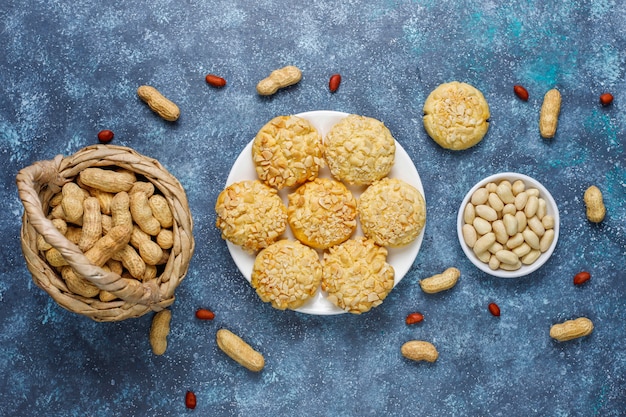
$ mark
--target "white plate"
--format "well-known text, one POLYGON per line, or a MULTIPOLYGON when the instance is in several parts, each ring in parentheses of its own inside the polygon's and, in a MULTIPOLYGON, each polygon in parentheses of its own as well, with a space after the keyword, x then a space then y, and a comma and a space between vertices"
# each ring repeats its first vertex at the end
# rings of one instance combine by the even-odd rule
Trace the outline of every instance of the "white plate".
MULTIPOLYGON (((419 251, 424 235, 425 226, 421 233, 411 244, 401 248, 388 248, 388 261, 393 267, 395 271, 395 279, 394 286, 398 284, 411 267, 419 251)), ((388 177, 401 179, 417 188, 425 198, 423 187, 417 170, 407 153, 396 140, 396 147, 395 162, 388 177)), ((250 141, 240 154, 233 166, 227 179, 226 186, 239 181, 258 179, 252 160, 251 150, 253 141, 250 141)), ((296 115, 311 122, 324 138, 331 127, 348 115, 348 113, 329 111, 311 111, 296 115)), ((321 315, 329 315, 340 314, 345 312, 326 299, 326 295, 320 288, 315 295, 303 306, 295 310, 302 313, 321 315)), ((227 241, 227 245, 234 262, 246 279, 250 282, 255 256, 245 252, 242 248, 227 241)), ((348 186, 357 199, 365 188, 348 186)), ((294 191, 292 189, 283 189, 279 193, 287 205, 287 194, 294 191)), ((326 179, 331 177, 329 169, 325 167, 320 172, 319 176, 326 179)), ((293 235, 288 227, 283 237, 293 239, 293 235)), ((359 225, 354 236, 363 236, 359 225)))

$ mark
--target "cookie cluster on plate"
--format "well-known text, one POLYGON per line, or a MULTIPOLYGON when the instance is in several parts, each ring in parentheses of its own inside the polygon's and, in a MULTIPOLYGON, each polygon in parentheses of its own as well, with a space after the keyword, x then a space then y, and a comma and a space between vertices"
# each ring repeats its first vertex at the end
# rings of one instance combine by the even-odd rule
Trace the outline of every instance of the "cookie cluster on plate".
POLYGON ((358 314, 380 305, 394 286, 394 268, 387 261, 387 247, 401 247, 409 244, 417 238, 425 224, 426 210, 423 196, 416 188, 404 181, 388 177, 395 160, 396 142, 388 129, 380 120, 358 115, 349 115, 332 126, 324 139, 310 122, 299 116, 277 116, 261 128, 252 143, 252 159, 258 179, 239 181, 228 186, 220 194, 216 203, 217 227, 221 229, 222 237, 256 256, 250 281, 261 299, 278 309, 296 309, 304 305, 321 288, 329 301, 345 311, 358 314), (332 178, 320 178, 320 171, 328 165, 332 178), (283 238, 288 225, 295 239, 283 238), (356 188, 362 192, 358 199, 350 189, 356 188), (364 236, 355 236, 359 223, 364 236), (286 199, 279 196, 282 189, 286 194, 286 199))

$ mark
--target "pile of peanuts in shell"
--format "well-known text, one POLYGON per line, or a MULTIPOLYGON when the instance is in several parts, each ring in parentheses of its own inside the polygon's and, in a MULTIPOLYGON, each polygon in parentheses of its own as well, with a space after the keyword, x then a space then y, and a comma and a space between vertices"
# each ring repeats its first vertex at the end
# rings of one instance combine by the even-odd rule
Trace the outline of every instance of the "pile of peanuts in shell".
POLYGON ((462 232, 464 241, 473 251, 479 260, 487 264, 491 270, 516 271, 524 265, 531 265, 545 252, 550 248, 555 236, 555 218, 547 212, 547 205, 537 188, 526 188, 526 184, 521 180, 513 181, 503 180, 498 183, 491 182, 475 191, 464 208, 462 232))
MULTIPOLYGON (((48 217, 56 228, 69 240, 78 246, 91 263, 126 278, 132 278, 144 282, 158 278, 160 269, 167 263, 173 243, 173 215, 166 199, 151 182, 144 181, 133 172, 121 169, 110 169, 90 167, 83 170, 75 180, 64 184, 60 192, 51 197, 48 217)), ((86 298, 99 298, 103 303, 115 300, 116 296, 100 289, 75 272, 68 264, 58 250, 52 246, 40 235, 36 246, 49 264, 60 273, 70 291, 86 298)))

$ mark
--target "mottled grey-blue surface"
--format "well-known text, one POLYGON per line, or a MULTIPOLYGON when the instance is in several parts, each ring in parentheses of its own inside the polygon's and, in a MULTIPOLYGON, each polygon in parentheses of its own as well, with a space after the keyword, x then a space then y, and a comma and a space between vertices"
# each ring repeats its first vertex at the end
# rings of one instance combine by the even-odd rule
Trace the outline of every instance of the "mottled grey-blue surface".
POLYGON ((192 0, 120 1, 4 0, 0 6, 0 152, 3 168, 0 196, 0 416, 164 416, 196 414, 210 416, 626 416, 626 181, 625 134, 626 10, 621 1, 499 1, 409 0, 366 1, 192 0), (411 269, 381 306, 363 315, 316 316, 276 310, 261 302, 235 266, 215 224, 214 203, 238 154, 263 124, 275 116, 312 110, 334 110, 365 115, 382 120, 414 161, 423 182, 428 212, 423 245, 411 269), (147 338, 151 315, 115 323, 98 323, 63 309, 33 283, 20 250, 21 205, 15 185, 15 174, 35 161, 71 154, 95 142, 99 129, 114 130, 114 142, 159 160, 186 188, 195 224, 196 250, 187 276, 177 290, 168 349, 163 356, 153 355, 147 338), (535 177, 551 191, 561 212, 561 237, 552 258, 539 271, 517 280, 496 279, 481 272, 464 257, 456 236, 455 216, 465 192, 483 177, 502 171, 515 171, 535 177), (482 90, 491 108, 491 125, 482 143, 459 153, 442 149, 429 138, 422 127, 422 106, 427 96, 440 82, 465 81, 482 90), (235 331, 266 356, 266 368, 256 375, 237 365, 216 348, 215 331, 223 326, 235 331), (563 93, 563 106, 555 139, 544 140, 538 134, 538 116, 544 92, 555 86, 563 93), (180 106, 183 115, 175 124, 163 121, 135 96, 137 86, 152 84, 180 106), (303 81, 268 98, 257 96, 255 84, 275 68, 294 64, 303 70, 303 81), (591 336, 564 343, 554 342, 548 335, 551 324, 580 316, 588 316, 596 326, 591 336), (454 265, 462 271, 460 282, 452 290, 432 296, 421 292, 418 281, 454 265), (401 357, 400 346, 411 338, 432 341, 441 353, 436 363, 416 363, 401 357), (608 215, 599 226, 586 221, 582 194, 593 183, 603 191, 608 215), (211 89, 203 79, 208 72, 223 76, 229 82, 224 89, 211 89), (193 318, 197 307, 214 309, 217 318, 209 323, 193 318), (573 274, 588 269, 593 278, 582 287, 572 285, 573 274), (336 94, 328 92, 328 77, 338 71, 344 79, 336 94), (403 320, 411 311, 422 311, 425 322, 408 327, 403 320), (518 99, 511 88, 519 82, 531 92, 528 103, 518 99), (195 391, 199 406, 193 411, 184 408, 185 391, 195 391), (600 107, 598 96, 607 90, 615 95, 613 106, 600 107), (490 315, 486 306, 493 301, 503 310, 499 319, 490 315))

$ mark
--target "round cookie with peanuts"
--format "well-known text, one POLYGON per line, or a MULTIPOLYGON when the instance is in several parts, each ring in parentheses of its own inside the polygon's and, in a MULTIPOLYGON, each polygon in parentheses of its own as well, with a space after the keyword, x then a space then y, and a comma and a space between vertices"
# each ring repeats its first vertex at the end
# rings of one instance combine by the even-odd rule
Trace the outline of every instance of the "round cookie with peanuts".
POLYGON ((348 184, 355 185, 367 185, 388 175, 395 161, 395 140, 386 126, 379 120, 369 117, 351 114, 332 126, 325 138, 325 155, 326 161, 333 177, 348 184))
POLYGON ((454 81, 440 85, 432 91, 426 100, 423 109, 423 123, 426 131, 431 138, 442 147, 451 150, 462 150, 467 149, 479 143, 488 131, 490 112, 488 104, 483 94, 470 84, 454 81))
POLYGON ((361 314, 381 304, 394 286, 395 272, 393 268, 387 261, 388 250, 378 245, 372 240, 362 236, 350 239, 338 245, 331 247, 328 251, 324 252, 322 264, 322 279, 321 288, 328 293, 328 300, 343 310, 353 314, 361 314))
POLYGON ((287 209, 279 195, 277 190, 264 184, 258 180, 246 180, 230 184, 219 194, 215 205, 216 217, 216 226, 221 230, 222 238, 242 247, 245 251, 252 254, 270 245, 279 239, 287 227, 287 209))
POLYGON ((304 244, 310 247, 323 250, 347 240, 355 232, 357 225, 357 203, 355 198, 347 187, 340 182, 327 178, 318 178, 300 186, 295 192, 288 195, 288 203, 287 212, 289 225, 295 237, 304 244))
POLYGON ((258 178, 267 185, 280 190, 286 187, 292 187, 317 178, 320 169, 325 165, 323 157, 323 140, 316 128, 306 119, 292 115, 277 116, 265 124, 258 132, 252 144, 252 156, 258 178))
POLYGON ((418 237, 424 227, 426 219, 426 207, 424 198, 419 190, 403 180, 387 177, 370 185, 359 197, 357 208, 359 219, 364 235, 374 240, 378 245, 392 247, 400 247, 408 245, 418 237))
POLYGON ((251 284, 262 301, 271 303, 274 308, 281 310, 298 308, 305 304, 316 292, 322 279, 322 267, 318 252, 296 240, 283 239, 276 242, 264 249, 256 256, 251 276, 251 284))

